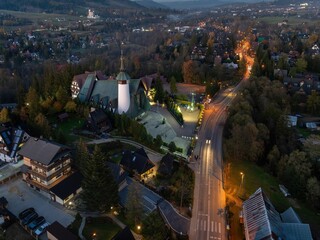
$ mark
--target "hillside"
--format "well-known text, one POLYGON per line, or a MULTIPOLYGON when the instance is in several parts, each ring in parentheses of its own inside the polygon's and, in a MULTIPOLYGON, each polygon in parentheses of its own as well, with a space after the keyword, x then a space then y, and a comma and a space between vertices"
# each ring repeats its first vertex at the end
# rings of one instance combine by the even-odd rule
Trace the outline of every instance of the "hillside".
POLYGON ((139 9, 144 7, 136 3, 129 0, 45 0, 47 1, 41 0, 0 0, 0 9, 7 10, 19 11, 30 12, 37 12, 58 13, 81 12, 86 12, 88 8, 98 8, 101 10, 108 8, 109 9, 127 8, 134 9, 139 9))

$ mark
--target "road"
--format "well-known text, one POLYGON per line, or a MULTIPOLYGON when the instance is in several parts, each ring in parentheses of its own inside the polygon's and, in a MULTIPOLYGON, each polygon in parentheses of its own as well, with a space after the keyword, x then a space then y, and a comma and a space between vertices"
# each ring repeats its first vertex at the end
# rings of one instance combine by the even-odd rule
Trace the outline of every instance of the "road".
POLYGON ((228 108, 242 86, 250 76, 250 71, 255 60, 247 54, 250 47, 249 41, 242 41, 236 51, 242 57, 246 60, 247 70, 244 75, 243 79, 236 87, 227 89, 219 94, 209 107, 205 112, 202 125, 198 134, 198 141, 192 156, 198 156, 198 159, 194 162, 195 176, 194 199, 193 203, 192 216, 189 233, 189 240, 222 240, 227 239, 227 227, 224 209, 226 204, 226 198, 223 186, 223 170, 222 147, 223 128, 227 117, 228 108))
POLYGON ((205 113, 202 126, 198 134, 198 142, 193 154, 199 156, 199 157, 195 164, 195 179, 194 200, 193 211, 189 234, 191 240, 200 240, 211 239, 220 240, 226 238, 226 225, 224 211, 226 201, 223 186, 222 141, 223 127, 227 117, 227 108, 231 103, 235 96, 236 87, 235 89, 225 91, 217 97, 215 101, 209 105, 209 109, 205 111, 205 113))

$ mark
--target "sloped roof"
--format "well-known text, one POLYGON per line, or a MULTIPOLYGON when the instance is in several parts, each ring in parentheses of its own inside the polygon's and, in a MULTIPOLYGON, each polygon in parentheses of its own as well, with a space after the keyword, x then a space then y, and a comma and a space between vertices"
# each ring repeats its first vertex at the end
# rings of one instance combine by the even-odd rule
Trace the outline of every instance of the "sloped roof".
POLYGON ((57 221, 56 221, 47 227, 47 232, 48 232, 53 235, 56 239, 61 240, 76 240, 79 238, 63 226, 57 221))
POLYGON ((135 240, 135 239, 129 227, 127 225, 126 227, 118 232, 111 240, 135 240))
POLYGON ((248 200, 243 203, 243 214, 244 218, 245 234, 246 240, 257 240, 274 239, 277 237, 282 239, 299 240, 311 240, 312 238, 310 228, 308 224, 302 224, 298 216, 292 208, 290 208, 280 215, 276 210, 264 193, 260 187, 255 193, 250 196, 248 200))
POLYGON ((74 173, 50 189, 50 191, 63 200, 70 196, 71 194, 76 192, 81 186, 81 184, 83 177, 80 172, 76 172, 74 173))
POLYGON ((33 138, 28 138, 30 139, 26 142, 18 153, 23 156, 41 163, 45 165, 49 165, 60 157, 66 154, 70 151, 66 146, 56 143, 41 139, 33 138))
POLYGON ((89 100, 91 95, 92 95, 92 90, 94 87, 96 80, 96 76, 93 74, 89 74, 86 79, 78 95, 79 100, 82 102, 88 101, 89 100))
POLYGON ((131 171, 137 171, 137 173, 141 175, 142 174, 146 172, 155 166, 149 159, 146 154, 144 150, 145 149, 140 149, 133 153, 130 151, 126 151, 123 156, 120 163, 122 165, 126 168, 131 171), (144 153, 142 152, 143 150, 144 152, 144 153))
POLYGON ((9 128, 3 127, 0 126, 0 136, 3 140, 7 148, 10 153, 10 157, 13 158, 15 157, 17 152, 19 148, 20 143, 23 141, 23 137, 24 137, 26 133, 23 130, 10 127, 9 128))
POLYGON ((272 233, 276 234, 277 236, 281 236, 281 221, 279 213, 277 212, 272 204, 263 192, 260 187, 256 192, 247 199, 243 204, 243 211, 245 230, 245 235, 247 240, 260 239, 268 239, 269 236, 271 240, 272 233))
POLYGON ((299 240, 311 240, 313 239, 311 233, 310 227, 309 224, 293 223, 283 223, 282 226, 284 234, 284 238, 282 239, 299 240))
POLYGON ((111 163, 113 162, 108 162, 106 163, 110 170, 114 178, 116 183, 118 184, 125 180, 127 175, 125 172, 121 173, 121 168, 119 164, 111 163))
POLYGON ((288 223, 302 223, 299 217, 295 211, 294 211, 292 207, 291 207, 286 210, 286 211, 281 214, 282 221, 288 223))

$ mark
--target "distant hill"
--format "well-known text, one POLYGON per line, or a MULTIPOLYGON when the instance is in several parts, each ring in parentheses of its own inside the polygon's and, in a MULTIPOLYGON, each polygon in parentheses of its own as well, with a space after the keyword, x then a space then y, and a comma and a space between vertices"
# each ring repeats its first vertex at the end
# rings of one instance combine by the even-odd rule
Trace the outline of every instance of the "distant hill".
POLYGON ((131 0, 133 1, 140 5, 145 7, 148 8, 152 8, 163 9, 168 8, 168 7, 164 5, 154 1, 150 0, 131 0))
POLYGON ((271 2, 274 0, 193 0, 195 1, 189 0, 153 0, 155 1, 171 8, 182 9, 198 9, 209 8, 228 4, 237 3, 248 3, 267 2, 271 2))
POLYGON ((71 11, 75 11, 84 10, 92 7, 96 9, 112 8, 123 8, 138 9, 143 7, 135 2, 128 0, 0 0, 0 9, 6 10, 21 11, 39 12, 58 13, 66 13, 71 11))

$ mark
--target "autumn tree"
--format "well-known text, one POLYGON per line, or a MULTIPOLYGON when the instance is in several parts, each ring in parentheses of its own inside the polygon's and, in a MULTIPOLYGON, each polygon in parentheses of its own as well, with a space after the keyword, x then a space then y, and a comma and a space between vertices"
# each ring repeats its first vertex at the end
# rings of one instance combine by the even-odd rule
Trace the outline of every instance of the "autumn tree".
POLYGON ((83 190, 81 195, 88 210, 101 212, 110 211, 110 208, 118 203, 119 199, 118 192, 118 186, 109 168, 106 163, 107 159, 105 154, 103 154, 99 146, 96 145, 93 153, 84 164, 83 174, 84 178, 82 182, 82 188, 83 190))
POLYGON ((42 130, 41 131, 41 136, 42 134, 45 138, 49 138, 51 135, 51 128, 49 124, 49 122, 45 116, 41 113, 39 113, 35 118, 35 122, 37 125, 38 129, 42 130))
POLYGON ((183 77, 185 83, 194 83, 196 78, 195 76, 196 74, 195 69, 196 67, 193 61, 191 60, 189 60, 184 62, 182 67, 183 77))
POLYGON ((2 108, 2 110, 0 112, 0 123, 5 123, 10 122, 10 118, 8 109, 6 108, 2 108))
POLYGON ((26 95, 26 100, 25 100, 28 112, 30 119, 34 119, 40 111, 40 107, 39 96, 35 89, 32 87, 30 87, 29 90, 26 95))

